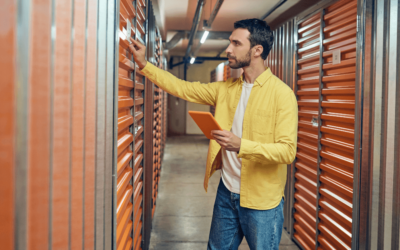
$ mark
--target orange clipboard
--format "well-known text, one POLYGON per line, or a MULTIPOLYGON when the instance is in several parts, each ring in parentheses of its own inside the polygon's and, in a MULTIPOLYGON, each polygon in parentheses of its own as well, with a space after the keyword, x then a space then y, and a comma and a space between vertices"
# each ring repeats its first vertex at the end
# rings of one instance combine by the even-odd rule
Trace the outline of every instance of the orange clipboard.
POLYGON ((214 139, 210 132, 213 130, 222 130, 222 129, 217 122, 210 112, 190 111, 188 112, 193 119, 207 138, 210 139, 214 139))

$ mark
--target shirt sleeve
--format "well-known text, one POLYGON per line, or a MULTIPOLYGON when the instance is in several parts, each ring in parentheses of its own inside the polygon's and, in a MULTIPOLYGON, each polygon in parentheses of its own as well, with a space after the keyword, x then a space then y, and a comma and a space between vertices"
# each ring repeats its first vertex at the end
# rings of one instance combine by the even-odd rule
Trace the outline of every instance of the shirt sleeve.
POLYGON ((278 103, 275 134, 275 143, 262 143, 253 141, 246 139, 241 139, 240 151, 237 157, 265 164, 291 164, 294 160, 296 155, 297 141, 298 113, 298 109, 296 97, 291 90, 290 94, 286 95, 286 98, 279 98, 278 103))
POLYGON ((205 84, 198 82, 190 82, 179 79, 170 73, 159 68, 148 62, 144 68, 141 71, 148 79, 165 91, 170 94, 191 102, 208 105, 215 106, 218 88, 222 82, 216 82, 205 84))

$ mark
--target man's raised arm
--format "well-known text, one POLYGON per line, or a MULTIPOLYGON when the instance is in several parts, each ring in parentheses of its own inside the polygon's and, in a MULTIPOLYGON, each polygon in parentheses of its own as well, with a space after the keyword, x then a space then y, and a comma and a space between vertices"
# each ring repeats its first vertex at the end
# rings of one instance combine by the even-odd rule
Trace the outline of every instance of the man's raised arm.
POLYGON ((151 81, 168 93, 191 102, 215 106, 216 104, 216 98, 218 90, 219 85, 222 82, 217 82, 205 84, 201 84, 200 82, 189 82, 179 79, 168 72, 161 69, 147 62, 145 58, 146 46, 135 40, 131 38, 132 44, 129 45, 129 48, 133 55, 135 61, 139 67, 142 73, 151 81))

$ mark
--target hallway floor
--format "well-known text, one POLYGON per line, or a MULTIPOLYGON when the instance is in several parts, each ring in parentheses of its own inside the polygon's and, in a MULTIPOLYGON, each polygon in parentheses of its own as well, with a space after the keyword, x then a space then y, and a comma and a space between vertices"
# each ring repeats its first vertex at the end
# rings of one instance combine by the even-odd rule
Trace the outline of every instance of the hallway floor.
MULTIPOLYGON (((214 174, 210 180, 208 193, 204 191, 203 184, 208 147, 209 140, 203 136, 177 136, 175 137, 168 137, 164 155, 164 160, 162 166, 159 189, 151 236, 150 245, 150 250, 203 250, 207 249, 207 245, 213 210, 216 193, 220 178, 220 172, 218 171, 214 174)), ((280 250, 295 250, 299 249, 290 239, 286 232, 284 231, 281 238, 280 250)), ((248 250, 249 247, 244 239, 238 250, 248 250)))

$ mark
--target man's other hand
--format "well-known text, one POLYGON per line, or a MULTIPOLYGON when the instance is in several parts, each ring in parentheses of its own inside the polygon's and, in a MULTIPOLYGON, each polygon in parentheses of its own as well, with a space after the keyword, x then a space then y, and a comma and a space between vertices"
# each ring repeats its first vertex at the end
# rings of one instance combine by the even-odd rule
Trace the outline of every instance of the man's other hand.
POLYGON ((232 133, 228 131, 224 130, 223 131, 219 130, 212 130, 211 133, 214 138, 216 141, 216 142, 220 144, 222 148, 228 151, 239 152, 241 143, 241 138, 238 137, 232 133))
POLYGON ((142 69, 146 66, 147 62, 145 58, 146 50, 146 46, 142 44, 134 39, 130 38, 131 43, 132 42, 129 46, 129 49, 133 55, 135 61, 138 65, 140 69, 142 69))

